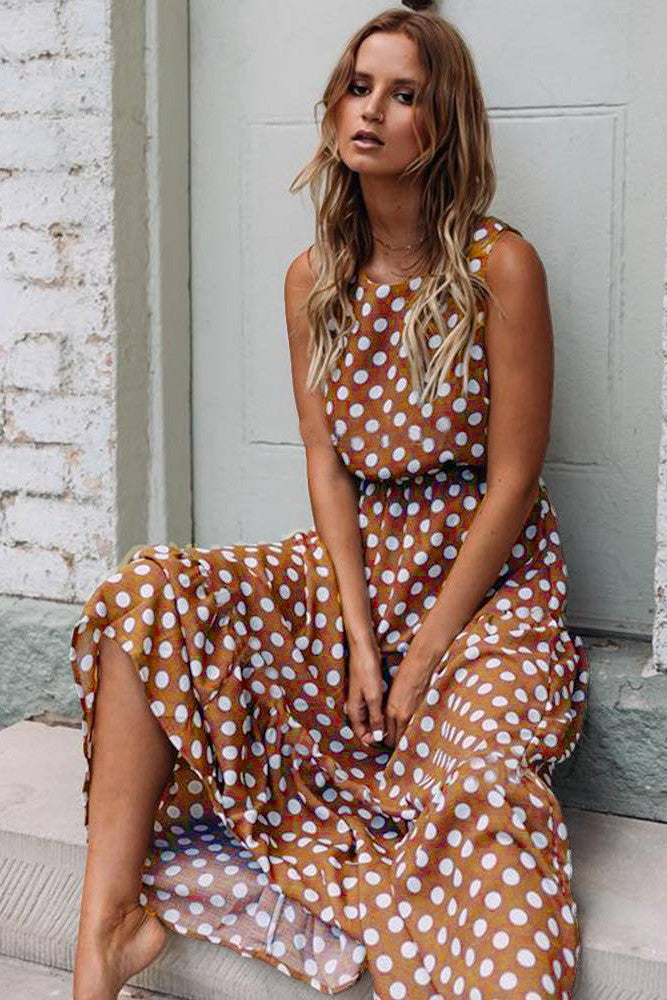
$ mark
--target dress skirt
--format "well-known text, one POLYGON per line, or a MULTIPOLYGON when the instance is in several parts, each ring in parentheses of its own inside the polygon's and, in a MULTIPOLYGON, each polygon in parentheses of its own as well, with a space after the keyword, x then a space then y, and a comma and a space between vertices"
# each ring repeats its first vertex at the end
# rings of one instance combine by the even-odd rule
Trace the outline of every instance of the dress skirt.
MULTIPOLYGON (((333 564, 315 530, 305 530, 271 543, 204 548, 169 544, 136 546, 90 596, 72 632, 70 661, 83 712, 82 731, 86 769, 82 797, 88 829, 88 795, 101 636, 110 636, 131 657, 154 715, 178 754, 155 815, 153 843, 143 867, 140 902, 176 933, 199 937, 269 964, 327 994, 342 992, 369 967, 373 976, 375 1000, 431 1000, 462 996, 472 1000, 570 998, 580 946, 567 827, 550 781, 553 767, 572 753, 582 731, 588 674, 583 642, 556 617, 522 618, 516 609, 530 604, 531 566, 509 576, 445 652, 421 704, 396 748, 360 746, 344 714, 347 646, 333 564)), ((386 692, 403 653, 384 651, 383 678, 386 692)))

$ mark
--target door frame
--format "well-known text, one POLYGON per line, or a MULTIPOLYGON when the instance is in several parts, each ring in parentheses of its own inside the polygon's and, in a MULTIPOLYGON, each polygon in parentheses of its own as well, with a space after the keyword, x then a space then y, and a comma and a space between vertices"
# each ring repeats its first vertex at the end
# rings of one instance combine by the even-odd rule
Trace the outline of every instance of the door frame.
POLYGON ((118 278, 115 305, 118 315, 116 424, 118 449, 116 473, 116 545, 119 557, 134 544, 190 544, 193 540, 191 363, 192 341, 190 282, 190 145, 189 0, 144 0, 140 5, 125 1, 111 8, 111 39, 115 68, 113 73, 114 187, 114 239, 118 278))

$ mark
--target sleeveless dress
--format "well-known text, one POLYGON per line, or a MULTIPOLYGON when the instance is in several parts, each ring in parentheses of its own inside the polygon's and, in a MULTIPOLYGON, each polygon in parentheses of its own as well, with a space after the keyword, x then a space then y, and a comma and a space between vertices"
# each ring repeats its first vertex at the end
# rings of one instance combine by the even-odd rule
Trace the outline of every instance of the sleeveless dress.
MULTIPOLYGON (((343 991, 369 967, 375 1000, 424 1000, 571 997, 580 947, 567 826, 552 787, 552 769, 571 755, 580 737, 587 703, 588 665, 582 639, 566 627, 567 575, 556 512, 541 476, 533 505, 486 600, 444 653, 418 709, 395 749, 360 746, 344 714, 347 645, 333 562, 314 528, 297 531, 272 543, 203 547, 163 544, 138 546, 92 592, 72 633, 70 660, 83 713, 82 729, 86 771, 82 793, 86 824, 100 636, 109 635, 129 654, 143 683, 150 708, 179 754, 155 815, 152 849, 144 862, 140 902, 176 933, 199 937, 260 960, 328 995, 343 991)), ((404 314, 421 280, 418 276, 391 285, 373 282, 362 269, 354 281, 355 322, 347 334, 343 359, 322 391, 333 443, 359 486, 358 517, 375 632, 382 652, 384 692, 446 577, 485 493, 485 439, 490 399, 482 312, 471 354, 469 397, 462 396, 462 363, 454 365, 434 404, 418 405, 400 335, 404 314)), ((504 229, 520 231, 491 215, 480 220, 467 255, 470 270, 483 273, 494 241, 504 229)), ((446 321, 457 322, 450 305, 446 321)))

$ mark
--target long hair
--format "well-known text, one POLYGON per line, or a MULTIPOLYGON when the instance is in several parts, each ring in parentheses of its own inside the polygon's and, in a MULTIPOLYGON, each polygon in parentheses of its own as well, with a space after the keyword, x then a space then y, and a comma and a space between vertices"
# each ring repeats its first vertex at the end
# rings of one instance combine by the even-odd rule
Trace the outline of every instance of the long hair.
POLYGON ((326 85, 322 99, 315 104, 315 119, 320 103, 325 109, 315 156, 299 172, 288 189, 292 194, 309 184, 316 218, 314 252, 318 273, 305 303, 310 331, 310 363, 306 387, 313 392, 334 369, 344 347, 343 336, 355 319, 352 298, 355 278, 372 251, 373 240, 357 173, 349 169, 339 156, 334 111, 353 79, 357 51, 364 39, 376 31, 403 32, 415 42, 427 83, 416 98, 421 102, 428 143, 405 169, 405 176, 415 175, 420 182, 421 200, 420 217, 425 229, 422 282, 406 313, 402 336, 412 375, 412 383, 422 403, 433 399, 452 362, 461 350, 463 366, 463 391, 467 394, 470 348, 480 319, 478 295, 495 297, 481 275, 470 272, 466 255, 476 227, 487 212, 495 192, 496 182, 487 112, 472 56, 462 36, 450 22, 433 12, 395 8, 384 11, 364 24, 349 40, 326 85), (455 308, 456 325, 447 329, 442 313, 449 296, 455 308), (441 338, 431 357, 426 348, 434 326, 441 338))

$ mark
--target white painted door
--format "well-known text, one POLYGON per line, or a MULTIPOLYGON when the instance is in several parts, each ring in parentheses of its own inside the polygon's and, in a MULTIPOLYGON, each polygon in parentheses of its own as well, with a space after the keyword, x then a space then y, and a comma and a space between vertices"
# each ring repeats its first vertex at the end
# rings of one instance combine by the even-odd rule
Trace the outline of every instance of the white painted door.
MULTIPOLYGON (((440 7, 471 44, 491 117, 499 190, 490 211, 518 226, 537 249, 547 269, 555 334, 556 368, 553 427, 544 474, 559 516, 570 577, 569 620, 577 628, 651 635, 658 450, 660 425, 662 288, 667 187, 667 4, 662 0, 563 0, 559 3, 480 0, 461 0, 440 7)), ((246 0, 194 0, 191 4, 191 92, 193 403, 195 542, 204 545, 268 541, 313 524, 291 384, 283 302, 283 277, 291 259, 312 242, 312 211, 307 193, 289 195, 288 185, 316 147, 313 107, 345 41, 362 22, 386 6, 357 0, 327 3, 322 0, 246 0)))

